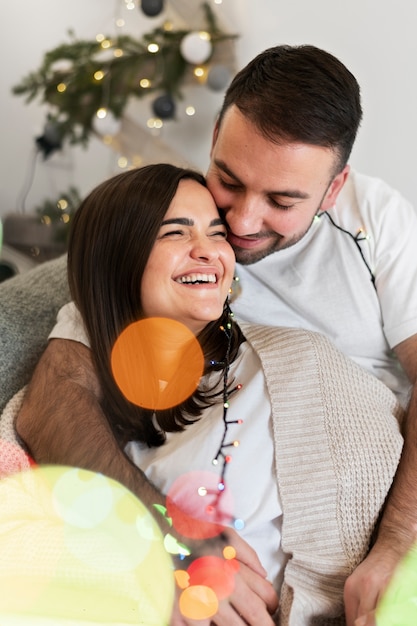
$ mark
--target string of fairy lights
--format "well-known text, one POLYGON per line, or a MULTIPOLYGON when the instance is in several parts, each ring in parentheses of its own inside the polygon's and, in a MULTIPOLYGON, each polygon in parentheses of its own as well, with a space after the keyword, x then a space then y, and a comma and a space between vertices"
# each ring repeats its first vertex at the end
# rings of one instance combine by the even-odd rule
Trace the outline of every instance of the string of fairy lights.
MULTIPOLYGON (((225 89, 234 71, 234 54, 232 48, 236 35, 225 32, 219 26, 213 7, 222 1, 203 2, 200 6, 201 26, 176 25, 168 10, 171 4, 179 8, 179 0, 169 3, 165 0, 117 0, 115 7, 114 32, 111 36, 99 31, 91 41, 80 40, 70 31, 70 41, 47 52, 39 69, 25 77, 13 89, 13 94, 26 96, 28 103, 39 96, 49 108, 43 134, 36 139, 38 148, 46 158, 56 150, 60 149, 65 141, 86 146, 92 134, 97 135, 111 146, 112 140, 120 131, 127 104, 133 98, 143 98, 151 94, 156 96, 151 103, 151 110, 145 124, 148 129, 159 131, 167 121, 175 120, 179 102, 184 98, 183 91, 187 85, 203 86, 213 91, 221 91, 225 89), (154 29, 138 38, 126 33, 126 12, 138 10, 147 18, 166 17, 154 29)), ((197 112, 195 103, 187 102, 184 107, 185 116, 193 116, 197 112)))

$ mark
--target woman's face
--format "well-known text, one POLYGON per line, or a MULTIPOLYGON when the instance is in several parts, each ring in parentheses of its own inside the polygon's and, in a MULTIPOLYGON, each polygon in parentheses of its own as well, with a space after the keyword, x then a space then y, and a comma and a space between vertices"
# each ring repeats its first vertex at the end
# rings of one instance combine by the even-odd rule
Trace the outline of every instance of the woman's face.
POLYGON ((224 303, 233 279, 235 259, 232 249, 226 240, 227 233, 210 192, 194 180, 186 179, 181 181, 164 219, 144 272, 141 287, 142 306, 147 317, 166 317, 182 322, 195 334, 201 331, 208 322, 218 319, 222 314, 224 303))

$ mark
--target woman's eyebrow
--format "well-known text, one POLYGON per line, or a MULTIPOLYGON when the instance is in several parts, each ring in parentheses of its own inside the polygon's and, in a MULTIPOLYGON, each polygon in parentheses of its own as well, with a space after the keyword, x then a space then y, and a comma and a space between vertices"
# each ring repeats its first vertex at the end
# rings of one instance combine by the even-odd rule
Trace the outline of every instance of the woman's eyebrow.
POLYGON ((187 226, 192 226, 194 225, 194 221, 188 218, 183 218, 177 217, 179 218, 172 218, 165 220, 161 223, 162 227, 163 225, 174 224, 179 224, 187 226))
MULTIPOLYGON (((193 226, 194 224, 194 220, 188 218, 184 218, 178 217, 176 218, 171 218, 164 220, 161 224, 161 226, 172 224, 179 224, 187 226, 193 226)), ((210 221, 210 226, 224 225, 224 222, 221 217, 219 217, 214 219, 210 221)))

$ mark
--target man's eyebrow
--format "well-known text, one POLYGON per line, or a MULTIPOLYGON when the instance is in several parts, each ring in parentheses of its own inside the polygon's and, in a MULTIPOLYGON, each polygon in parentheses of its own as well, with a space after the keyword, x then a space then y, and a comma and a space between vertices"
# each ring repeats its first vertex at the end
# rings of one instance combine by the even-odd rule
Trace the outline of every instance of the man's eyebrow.
MULTIPOLYGON (((161 224, 161 226, 172 224, 180 224, 186 226, 193 226, 195 222, 191 219, 187 218, 176 217, 178 218, 171 218, 164 220, 161 224)), ((213 226, 224 225, 224 222, 220 216, 212 220, 209 225, 211 227, 213 226)))
MULTIPOLYGON (((282 190, 271 190, 264 192, 269 196, 275 196, 286 197, 296 199, 309 199, 310 195, 297 189, 284 189, 282 190)), ((215 159, 215 165, 231 178, 235 180, 239 184, 243 185, 242 181, 231 171, 224 161, 219 159, 215 159)))

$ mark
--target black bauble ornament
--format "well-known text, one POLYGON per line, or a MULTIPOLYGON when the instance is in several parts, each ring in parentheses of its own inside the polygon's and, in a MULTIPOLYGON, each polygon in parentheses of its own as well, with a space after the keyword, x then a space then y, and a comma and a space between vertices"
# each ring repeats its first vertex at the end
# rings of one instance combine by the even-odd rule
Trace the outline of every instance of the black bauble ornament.
POLYGON ((141 0, 140 6, 142 11, 146 16, 150 17, 154 17, 158 15, 163 11, 164 5, 164 0, 141 0))
POLYGON ((47 121, 44 128, 43 134, 35 138, 35 140, 38 150, 43 153, 44 159, 48 158, 53 152, 62 148, 62 135, 61 130, 57 122, 51 121, 47 121))
POLYGON ((152 108, 155 115, 161 119, 170 119, 174 117, 176 108, 175 102, 170 94, 163 94, 155 99, 152 105, 152 108))

